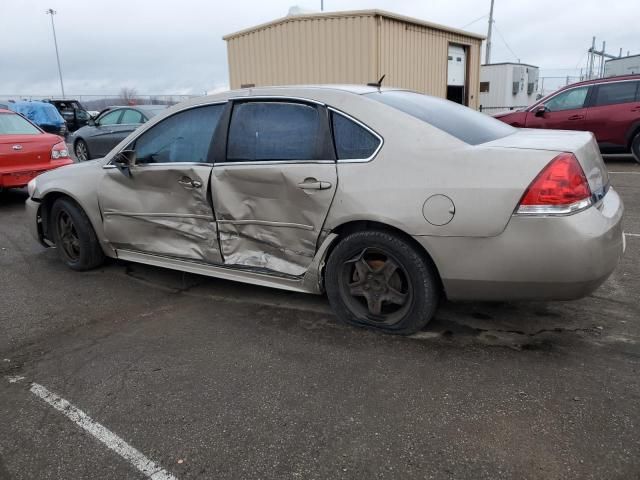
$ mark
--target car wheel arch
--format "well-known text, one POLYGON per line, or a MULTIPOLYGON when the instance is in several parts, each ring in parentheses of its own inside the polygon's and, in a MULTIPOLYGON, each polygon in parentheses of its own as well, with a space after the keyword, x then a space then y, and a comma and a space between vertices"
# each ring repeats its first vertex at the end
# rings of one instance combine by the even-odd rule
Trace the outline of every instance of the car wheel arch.
MULTIPOLYGON (((331 234, 336 234, 337 236, 328 248, 325 254, 325 263, 342 238, 352 233, 370 230, 375 230, 388 232, 396 235, 404 239, 415 246, 424 256, 428 263, 430 263, 436 274, 440 290, 446 295, 439 268, 430 252, 413 237, 401 229, 397 227, 385 223, 372 220, 352 220, 337 226, 331 230, 331 234)), ((325 272, 323 267, 322 276, 322 286, 324 290, 324 280, 325 272)))
MULTIPOLYGON (((51 235, 51 211, 54 204, 58 199, 62 198, 70 200, 86 213, 87 211, 78 200, 68 193, 60 191, 52 191, 46 193, 40 200, 39 214, 42 221, 41 227, 44 238, 51 242, 52 242, 51 235)), ((96 230, 95 225, 91 224, 95 231, 96 230)))

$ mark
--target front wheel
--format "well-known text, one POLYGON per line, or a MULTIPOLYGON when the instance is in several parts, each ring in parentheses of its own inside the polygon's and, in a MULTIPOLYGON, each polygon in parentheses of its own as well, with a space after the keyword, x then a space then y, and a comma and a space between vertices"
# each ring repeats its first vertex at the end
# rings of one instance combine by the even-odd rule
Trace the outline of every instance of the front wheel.
POLYGON ((82 209, 70 199, 60 198, 53 204, 50 217, 53 240, 60 257, 66 265, 75 270, 82 271, 92 269, 104 263, 104 254, 91 223, 82 209))
POLYGON ((639 164, 640 162, 640 132, 638 132, 633 139, 631 145, 631 151, 635 159, 639 164))
POLYGON ((79 162, 90 160, 90 155, 89 151, 88 146, 84 140, 80 139, 75 143, 74 152, 76 157, 79 162))
POLYGON ((388 333, 409 335, 423 328, 434 317, 440 295, 438 278, 433 266, 416 246, 398 235, 383 231, 363 231, 350 234, 340 241, 330 255, 326 267, 325 286, 331 306, 340 319, 352 325, 371 328, 388 333))

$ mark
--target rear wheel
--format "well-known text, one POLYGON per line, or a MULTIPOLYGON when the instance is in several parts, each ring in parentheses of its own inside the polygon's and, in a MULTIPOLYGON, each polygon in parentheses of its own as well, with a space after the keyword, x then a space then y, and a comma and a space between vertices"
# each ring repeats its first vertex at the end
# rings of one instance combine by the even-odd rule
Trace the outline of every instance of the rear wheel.
POLYGON ((86 161, 91 159, 89 151, 88 146, 84 140, 80 139, 75 142, 74 151, 75 155, 78 161, 86 161))
POLYGON ((53 239, 60 257, 66 265, 75 270, 82 271, 92 269, 104 263, 104 254, 91 224, 83 210, 69 199, 62 198, 55 201, 51 210, 51 228, 53 239))
POLYGON ((384 231, 364 231, 350 234, 340 241, 330 255, 326 268, 325 285, 328 297, 334 311, 340 319, 350 324, 396 334, 412 334, 424 327, 434 316, 439 298, 439 286, 435 269, 415 246, 400 236, 384 231))
POLYGON ((631 145, 631 151, 635 159, 639 164, 640 162, 640 132, 638 132, 633 139, 631 145))

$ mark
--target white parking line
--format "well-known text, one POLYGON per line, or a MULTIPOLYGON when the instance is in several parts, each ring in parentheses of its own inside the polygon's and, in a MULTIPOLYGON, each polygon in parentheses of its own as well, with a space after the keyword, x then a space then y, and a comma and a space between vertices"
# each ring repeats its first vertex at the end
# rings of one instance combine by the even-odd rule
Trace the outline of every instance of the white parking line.
POLYGON ((51 392, 43 386, 33 382, 30 391, 35 395, 43 400, 57 410, 61 412, 68 418, 125 459, 147 477, 153 480, 178 480, 173 476, 147 457, 106 428, 92 419, 86 414, 74 406, 64 399, 51 392))
POLYGON ((629 171, 610 171, 609 174, 640 174, 640 172, 636 171, 633 172, 629 171))
POLYGON ((626 233, 625 231, 625 236, 640 237, 640 234, 632 233, 626 233))

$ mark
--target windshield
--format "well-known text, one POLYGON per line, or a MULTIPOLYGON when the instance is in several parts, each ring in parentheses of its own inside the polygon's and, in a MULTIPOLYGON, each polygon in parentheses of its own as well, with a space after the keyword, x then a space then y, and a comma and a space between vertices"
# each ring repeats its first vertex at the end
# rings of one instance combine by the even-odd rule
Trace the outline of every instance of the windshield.
POLYGON ((366 96, 417 118, 471 145, 476 145, 498 139, 514 133, 516 129, 487 115, 450 101, 413 92, 405 91, 383 91, 366 94, 366 96))
POLYGON ((22 134, 29 135, 33 135, 42 133, 36 127, 20 116, 16 114, 6 113, 0 113, 0 135, 18 135, 22 134))

